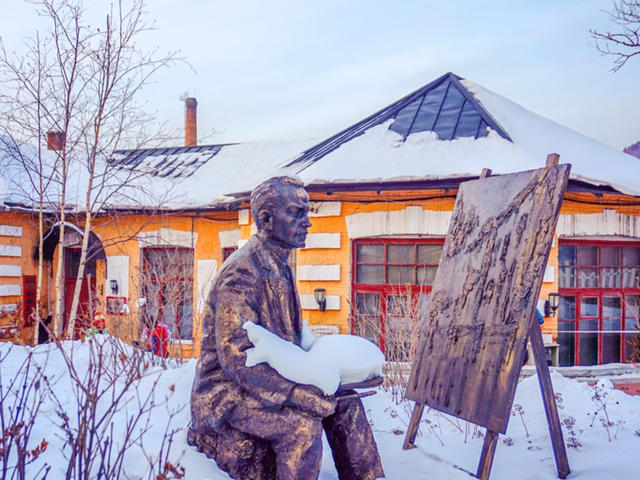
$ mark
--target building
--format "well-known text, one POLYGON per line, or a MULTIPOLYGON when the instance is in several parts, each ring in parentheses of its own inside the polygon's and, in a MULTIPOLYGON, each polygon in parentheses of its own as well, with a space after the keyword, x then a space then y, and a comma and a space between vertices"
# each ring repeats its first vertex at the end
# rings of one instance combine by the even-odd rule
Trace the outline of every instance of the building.
MULTIPOLYGON (((547 309, 543 331, 559 344, 559 363, 587 365, 631 360, 640 300, 640 161, 535 114, 502 97, 450 72, 324 141, 263 142, 124 151, 109 161, 131 171, 146 173, 154 190, 170 193, 161 209, 150 210, 144 199, 118 205, 98 218, 93 229, 96 258, 87 290, 109 311, 112 328, 134 339, 146 314, 171 324, 183 355, 197 355, 204 298, 223 260, 256 231, 249 210, 249 191, 263 179, 279 174, 293 174, 303 179, 312 200, 311 225, 306 247, 292 255, 304 318, 321 332, 359 333, 385 345, 393 332, 402 340, 394 342, 406 353, 410 329, 428 299, 459 183, 477 178, 484 167, 500 174, 542 167, 548 153, 560 153, 560 160, 573 166, 543 284, 540 306, 543 311, 549 293, 561 294, 558 312, 547 309)), ((27 301, 27 281, 32 281, 36 264, 31 259, 38 236, 27 220, 32 213, 5 198, 5 208, 0 214, 0 273, 0 297, 5 309, 27 301)), ((68 247, 71 253, 81 238, 72 235, 68 247)), ((52 242, 49 269, 57 262, 52 242)))

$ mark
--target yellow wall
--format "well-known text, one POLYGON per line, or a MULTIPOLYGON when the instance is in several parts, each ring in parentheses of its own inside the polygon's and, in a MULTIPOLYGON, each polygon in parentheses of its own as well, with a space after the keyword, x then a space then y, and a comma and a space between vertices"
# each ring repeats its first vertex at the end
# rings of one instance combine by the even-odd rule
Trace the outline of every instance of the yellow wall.
MULTIPOLYGON (((415 205, 426 210, 450 212, 453 208, 455 192, 431 191, 423 192, 398 191, 379 194, 375 192, 345 192, 328 196, 324 194, 312 194, 312 200, 341 201, 339 216, 313 216, 309 233, 340 233, 340 249, 302 249, 297 252, 296 265, 340 265, 340 280, 326 281, 298 281, 299 294, 312 295, 315 288, 325 288, 328 296, 340 296, 340 310, 303 310, 303 317, 312 325, 334 325, 339 327, 341 333, 347 333, 351 298, 351 240, 347 232, 346 217, 357 213, 399 211, 415 205)), ((198 259, 216 259, 219 271, 222 261, 222 248, 218 234, 223 231, 240 230, 240 238, 245 241, 251 236, 252 222, 246 225, 238 225, 239 212, 201 212, 195 213, 158 214, 153 216, 129 214, 100 217, 94 221, 94 231, 102 241, 106 256, 125 255, 129 257, 129 291, 118 294, 127 297, 131 313, 125 316, 115 316, 110 319, 110 329, 130 341, 139 335, 138 313, 139 275, 141 252, 137 234, 169 228, 177 231, 198 234, 194 246, 194 300, 198 286, 197 271, 198 259)), ((23 251, 20 258, 0 257, 0 263, 23 265, 23 274, 36 274, 37 263, 31 259, 37 236, 34 219, 25 213, 0 211, 0 224, 23 226, 22 237, 0 237, 0 243, 21 246, 23 251)), ((638 201, 632 197, 605 195, 598 197, 584 193, 568 193, 561 210, 561 214, 596 213, 612 208, 621 213, 640 216, 640 206, 630 204, 638 201)), ((543 299, 558 289, 557 238, 550 252, 549 265, 556 267, 554 283, 543 283, 541 293, 543 299)), ((199 355, 201 315, 195 312, 194 302, 194 345, 182 345, 182 356, 199 355)), ((105 262, 99 262, 97 280, 100 303, 104 309, 104 298, 108 289, 105 262)), ((544 332, 556 334, 557 323, 554 317, 548 317, 543 327, 544 332)), ((20 298, 0 297, 0 303, 16 303, 20 298)), ((0 278, 0 284, 16 282, 15 278, 0 278)))
MULTIPOLYGON (((31 335, 31 328, 25 328, 22 322, 23 284, 23 275, 37 275, 37 261, 33 259, 34 250, 37 244, 38 233, 37 218, 27 213, 15 211, 0 211, 0 225, 22 227, 22 234, 18 236, 0 234, 0 245, 15 247, 21 247, 21 256, 10 256, 0 255, 0 265, 21 266, 21 276, 0 276, 0 285, 20 285, 20 295, 0 296, 0 306, 18 305, 18 311, 12 314, 0 312, 0 325, 12 324, 18 320, 21 328, 20 338, 27 343, 31 335)), ((43 294, 46 294, 46 284, 45 286, 43 294)))

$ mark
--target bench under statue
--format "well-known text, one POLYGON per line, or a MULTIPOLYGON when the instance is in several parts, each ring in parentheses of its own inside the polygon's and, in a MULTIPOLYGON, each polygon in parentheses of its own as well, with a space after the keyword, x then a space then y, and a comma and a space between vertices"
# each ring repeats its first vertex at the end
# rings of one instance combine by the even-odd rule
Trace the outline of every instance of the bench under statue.
POLYGON ((188 435, 188 442, 216 461, 220 468, 236 479, 318 479, 322 456, 322 431, 326 433, 340 479, 365 480, 385 477, 374 438, 359 395, 345 386, 335 393, 341 378, 332 381, 330 369, 319 375, 312 371, 311 376, 319 376, 319 387, 310 382, 294 380, 311 370, 295 359, 295 349, 300 350, 303 359, 313 359, 305 347, 299 299, 288 260, 291 249, 304 247, 308 226, 309 198, 300 181, 289 177, 275 177, 259 185, 251 194, 251 213, 259 231, 225 262, 209 295, 207 312, 204 319, 201 349, 191 396, 192 423, 188 435), (287 348, 278 348, 263 334, 262 329, 293 349, 290 357, 287 348))

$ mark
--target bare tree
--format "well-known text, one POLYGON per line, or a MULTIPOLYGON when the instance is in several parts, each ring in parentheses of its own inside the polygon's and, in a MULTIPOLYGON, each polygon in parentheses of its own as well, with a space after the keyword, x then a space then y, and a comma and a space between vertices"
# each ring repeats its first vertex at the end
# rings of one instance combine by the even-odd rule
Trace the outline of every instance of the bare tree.
MULTIPOLYGON (((13 58, 3 50, 0 64, 7 93, 3 98, 9 125, 8 133, 39 145, 43 144, 43 128, 32 129, 33 120, 61 134, 63 141, 55 156, 56 167, 54 179, 57 183, 55 209, 59 227, 58 262, 55 281, 56 301, 54 330, 57 336, 62 333, 63 287, 63 263, 65 224, 70 206, 82 214, 74 217, 84 223, 79 263, 66 337, 73 338, 85 268, 90 255, 89 240, 94 218, 114 206, 129 205, 134 201, 160 204, 161 199, 154 197, 142 179, 144 174, 133 169, 125 169, 110 161, 116 151, 123 148, 139 148, 167 138, 163 128, 144 112, 137 98, 154 73, 178 60, 175 53, 159 54, 157 50, 145 51, 139 48, 136 41, 154 27, 145 22, 144 0, 118 0, 111 5, 100 26, 91 26, 85 19, 86 15, 79 0, 40 0, 36 2, 38 13, 49 21, 50 28, 42 42, 38 34, 27 46, 30 53, 25 57, 13 58), (42 77, 36 84, 30 74, 35 68, 42 77)), ((44 199, 36 198, 41 206, 44 199)))
POLYGON ((617 71, 624 66, 629 59, 640 54, 640 1, 636 0, 613 0, 611 10, 606 11, 610 19, 616 26, 616 30, 603 32, 591 28, 590 32, 596 43, 596 47, 598 51, 605 55, 613 55, 615 58, 613 64, 612 71, 617 71))

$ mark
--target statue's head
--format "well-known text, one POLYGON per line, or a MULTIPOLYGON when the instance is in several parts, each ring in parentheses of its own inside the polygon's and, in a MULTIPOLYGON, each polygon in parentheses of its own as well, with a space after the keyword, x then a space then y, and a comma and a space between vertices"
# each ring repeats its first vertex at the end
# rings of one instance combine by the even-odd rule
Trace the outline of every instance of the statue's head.
POLYGON ((287 248, 299 248, 304 247, 306 241, 307 229, 311 225, 308 218, 309 206, 309 197, 301 181, 291 177, 282 176, 268 179, 253 190, 251 196, 251 213, 259 231, 280 245, 287 248))

